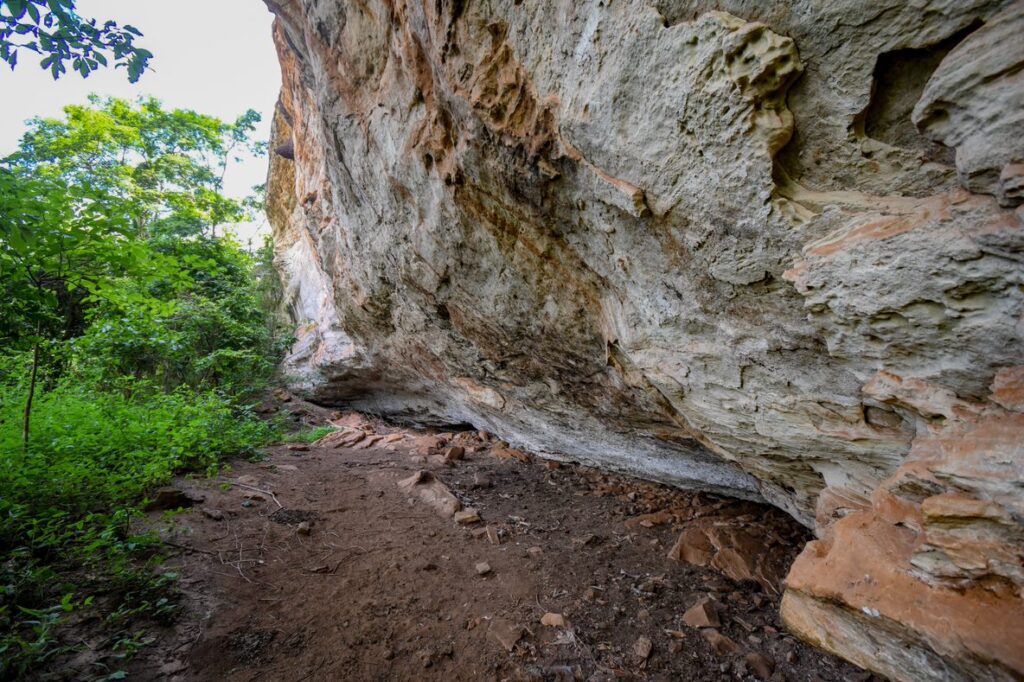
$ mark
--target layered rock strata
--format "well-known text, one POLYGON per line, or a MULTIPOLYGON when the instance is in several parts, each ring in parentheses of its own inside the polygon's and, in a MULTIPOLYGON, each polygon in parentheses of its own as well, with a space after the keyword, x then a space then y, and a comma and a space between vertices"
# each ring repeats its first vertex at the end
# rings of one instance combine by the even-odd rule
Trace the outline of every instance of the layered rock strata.
POLYGON ((791 570, 782 612, 793 631, 893 679, 1013 678, 1024 674, 1024 525, 1024 124, 1024 2, 925 0, 919 3, 710 0, 270 0, 284 76, 268 190, 277 255, 299 341, 284 365, 295 388, 311 398, 418 422, 471 423, 521 448, 686 486, 770 501, 815 529, 818 536, 791 570))

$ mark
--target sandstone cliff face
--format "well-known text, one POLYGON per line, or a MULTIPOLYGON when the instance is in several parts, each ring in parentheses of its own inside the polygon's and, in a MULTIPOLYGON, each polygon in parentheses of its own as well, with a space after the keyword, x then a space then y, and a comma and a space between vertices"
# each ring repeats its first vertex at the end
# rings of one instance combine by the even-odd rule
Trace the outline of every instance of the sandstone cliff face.
POLYGON ((299 341, 285 365, 296 387, 312 397, 419 421, 469 422, 524 448, 665 481, 772 502, 816 529, 818 536, 794 566, 782 610, 792 630, 893 679, 1011 678, 1024 674, 1024 292, 1024 3, 975 0, 762 3, 739 0, 266 0, 278 17, 276 36, 284 74, 269 187, 271 223, 299 341))

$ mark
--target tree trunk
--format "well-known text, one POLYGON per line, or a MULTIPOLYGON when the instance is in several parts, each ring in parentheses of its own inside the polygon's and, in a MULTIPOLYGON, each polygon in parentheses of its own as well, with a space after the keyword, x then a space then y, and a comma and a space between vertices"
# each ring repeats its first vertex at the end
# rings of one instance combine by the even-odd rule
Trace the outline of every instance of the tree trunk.
POLYGON ((37 331, 37 337, 34 343, 33 350, 31 373, 29 389, 24 411, 23 430, 22 436, 23 440, 23 451, 27 454, 29 444, 30 432, 31 411, 37 379, 37 374, 39 359, 39 346, 38 329, 37 331))

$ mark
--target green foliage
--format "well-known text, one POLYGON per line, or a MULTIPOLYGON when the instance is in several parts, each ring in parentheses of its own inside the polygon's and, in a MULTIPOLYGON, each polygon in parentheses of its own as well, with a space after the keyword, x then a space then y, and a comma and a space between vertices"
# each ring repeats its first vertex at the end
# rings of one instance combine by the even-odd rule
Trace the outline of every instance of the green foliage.
POLYGON ((6 558, 0 566, 0 637, 0 679, 17 679, 66 649, 56 634, 62 616, 76 609, 93 606, 93 599, 104 606, 100 613, 118 639, 125 635, 133 618, 165 619, 174 613, 172 576, 145 568, 159 546, 155 537, 133 535, 129 523, 150 489, 167 482, 176 471, 193 469, 212 473, 225 456, 251 451, 276 437, 272 426, 255 418, 214 391, 194 392, 183 388, 168 394, 144 382, 125 380, 118 392, 99 392, 73 378, 65 378, 39 398, 35 415, 36 435, 27 453, 22 453, 17 431, 5 427, 17 423, 23 400, 23 385, 0 385, 0 487, 0 552, 6 558))
POLYGON ((147 50, 135 46, 134 41, 143 34, 131 25, 118 26, 116 22, 109 20, 99 24, 98 20, 83 18, 76 13, 76 0, 0 0, 0 58, 15 69, 21 51, 33 52, 42 56, 40 67, 50 71, 55 80, 66 72, 68 64, 84 78, 94 71, 109 64, 108 57, 113 60, 115 68, 126 68, 130 82, 137 83, 153 55, 147 50))
POLYGON ((294 432, 285 435, 281 441, 291 443, 311 443, 316 441, 331 433, 336 432, 335 428, 328 426, 322 426, 294 432))
POLYGON ((84 334, 72 342, 80 371, 88 371, 106 387, 124 376, 152 379, 168 390, 182 385, 196 388, 209 385, 233 393, 256 390, 270 373, 286 339, 280 336, 276 326, 267 323, 268 314, 260 296, 261 279, 254 277, 255 260, 228 238, 200 238, 184 241, 166 238, 150 240, 150 245, 175 262, 190 284, 176 292, 160 281, 143 285, 125 280, 116 293, 89 312, 93 322, 84 334), (172 295, 174 304, 165 314, 153 314, 148 306, 125 305, 118 301, 146 301, 172 295))
MULTIPOLYGON (((265 422, 252 418, 214 390, 196 391, 183 388, 167 393, 144 381, 123 379, 118 390, 101 392, 89 385, 83 385, 77 375, 68 376, 38 398, 35 416, 35 435, 27 453, 21 453, 18 433, 0 429, 0 451, 6 454, 0 466, 0 484, 5 492, 0 508, 18 499, 23 509, 34 516, 52 509, 70 516, 99 513, 112 506, 136 503, 154 486, 166 482, 174 472, 184 469, 213 472, 224 456, 243 453, 264 442, 273 432, 265 422)), ((14 384, 0 389, 0 419, 4 424, 16 422, 23 402, 23 385, 14 384)))
POLYGON ((180 472, 212 473, 228 456, 252 456, 259 446, 278 438, 275 428, 258 419, 245 404, 267 383, 284 344, 269 292, 279 290, 266 248, 250 254, 228 236, 223 226, 248 218, 251 200, 239 201, 221 195, 221 177, 231 154, 260 148, 248 138, 259 116, 250 111, 232 125, 191 111, 166 111, 157 101, 91 100, 88 106, 66 108, 63 120, 34 120, 17 153, 0 160, 0 679, 38 679, 69 649, 61 630, 68 617, 99 617, 110 632, 98 676, 118 680, 123 662, 148 640, 135 623, 174 615, 174 575, 159 571, 161 545, 155 537, 132 532, 132 524, 150 491, 180 472), (31 433, 25 438, 25 405, 31 399, 31 433))
POLYGON ((87 305, 101 299, 155 315, 170 315, 169 289, 187 287, 189 275, 216 280, 217 274, 204 272, 204 266, 218 267, 217 248, 175 246, 175 240, 216 237, 218 227, 250 217, 244 203, 221 195, 222 178, 231 156, 241 150, 258 151, 261 146, 248 139, 260 116, 249 110, 232 125, 189 110, 165 111, 157 100, 147 99, 133 105, 124 100, 91 98, 89 106, 66 106, 64 119, 34 119, 17 152, 0 161, 0 283, 4 297, 0 305, 0 342, 28 348, 41 336, 69 338, 82 331, 87 305), (125 287, 124 283, 160 282, 160 295, 150 295, 145 287, 125 287), (175 259, 174 249, 193 249, 175 259))

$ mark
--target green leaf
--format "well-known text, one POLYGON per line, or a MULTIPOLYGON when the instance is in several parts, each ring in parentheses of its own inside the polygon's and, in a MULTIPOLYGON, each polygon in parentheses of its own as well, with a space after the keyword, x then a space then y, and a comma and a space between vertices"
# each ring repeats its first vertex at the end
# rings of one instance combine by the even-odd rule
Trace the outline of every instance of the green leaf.
POLYGON ((29 4, 27 0, 6 0, 3 4, 7 5, 12 17, 16 20, 20 20, 24 15, 26 11, 26 5, 29 4))

